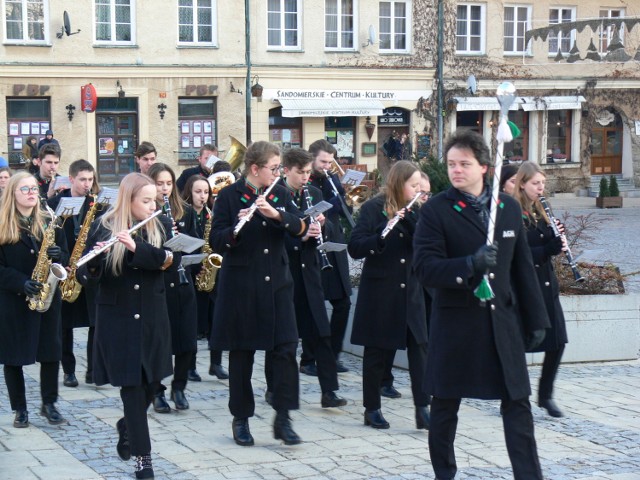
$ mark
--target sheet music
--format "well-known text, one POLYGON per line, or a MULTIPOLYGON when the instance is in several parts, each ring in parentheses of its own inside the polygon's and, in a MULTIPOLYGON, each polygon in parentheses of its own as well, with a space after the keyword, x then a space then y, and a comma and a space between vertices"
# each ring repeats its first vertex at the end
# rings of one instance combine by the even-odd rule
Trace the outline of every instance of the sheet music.
POLYGON ((56 216, 61 216, 65 217, 69 216, 78 215, 80 212, 84 203, 86 197, 82 196, 83 197, 62 197, 55 211, 56 216))
POLYGON ((182 258, 182 264, 185 268, 186 267, 190 265, 197 264, 201 263, 207 256, 206 254, 192 254, 190 255, 183 255, 182 258))
POLYGON ((214 155, 210 155, 207 161, 206 166, 207 169, 212 170, 215 163, 222 160, 220 158, 214 155))
POLYGON ((323 246, 318 246, 318 250, 322 250, 326 252, 337 252, 345 250, 347 248, 347 244, 340 243, 334 242, 325 242, 321 245, 323 246))
POLYGON ((366 172, 363 172, 350 169, 347 169, 344 176, 342 177, 341 182, 344 185, 348 185, 354 187, 360 185, 366 176, 366 172))
POLYGON ((97 199, 98 203, 103 204, 114 205, 118 196, 118 190, 113 188, 104 187, 100 192, 97 199))
POLYGON ((173 251, 177 251, 181 252, 190 253, 203 246, 206 240, 186 235, 187 234, 178 233, 178 234, 164 243, 164 246, 169 248, 173 251))
POLYGON ((57 176, 56 178, 55 176, 54 187, 53 185, 54 190, 63 189, 67 189, 71 188, 71 182, 68 176, 57 176))
POLYGON ((328 202, 323 200, 309 208, 304 212, 305 216, 309 216, 316 217, 320 214, 332 208, 332 204, 328 202))

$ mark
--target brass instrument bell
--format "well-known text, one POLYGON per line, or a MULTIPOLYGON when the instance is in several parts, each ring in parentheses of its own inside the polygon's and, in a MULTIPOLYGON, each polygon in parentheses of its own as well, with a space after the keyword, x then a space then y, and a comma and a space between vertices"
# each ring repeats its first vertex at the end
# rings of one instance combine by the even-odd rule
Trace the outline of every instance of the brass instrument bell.
POLYGON ((235 177, 233 173, 225 171, 221 171, 223 172, 218 172, 211 175, 207 179, 210 185, 212 195, 217 196, 221 189, 235 182, 235 177))
POLYGON ((234 137, 230 136, 231 141, 231 145, 227 151, 223 160, 227 162, 231 165, 231 171, 234 171, 241 167, 244 161, 244 157, 247 149, 241 142, 234 137))
POLYGON ((358 207, 368 199, 371 194, 368 185, 360 185, 350 189, 345 195, 346 203, 351 207, 358 207))

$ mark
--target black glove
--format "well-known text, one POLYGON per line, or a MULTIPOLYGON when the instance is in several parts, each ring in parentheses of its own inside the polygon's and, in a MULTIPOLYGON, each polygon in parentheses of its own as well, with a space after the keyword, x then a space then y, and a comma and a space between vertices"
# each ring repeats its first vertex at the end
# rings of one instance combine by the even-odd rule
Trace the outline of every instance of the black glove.
POLYGON ((26 281, 25 282, 23 288, 24 293, 28 296, 34 296, 38 294, 42 288, 43 287, 42 283, 30 279, 26 281))
POLYGON ((472 257, 472 261, 474 272, 477 274, 483 274, 488 269, 497 265, 497 259, 498 247, 497 243, 490 245, 484 245, 480 247, 472 257))
POLYGON ((546 329, 538 329, 540 330, 535 330, 529 334, 526 341, 525 350, 529 351, 534 349, 540 345, 544 341, 546 334, 546 329))
POLYGON ((560 254, 562 251, 563 246, 562 237, 555 237, 545 244, 544 249, 544 254, 548 257, 554 256, 560 254))
POLYGON ((47 249, 47 255, 52 261, 56 262, 60 260, 62 253, 62 251, 60 247, 56 245, 53 245, 47 249))

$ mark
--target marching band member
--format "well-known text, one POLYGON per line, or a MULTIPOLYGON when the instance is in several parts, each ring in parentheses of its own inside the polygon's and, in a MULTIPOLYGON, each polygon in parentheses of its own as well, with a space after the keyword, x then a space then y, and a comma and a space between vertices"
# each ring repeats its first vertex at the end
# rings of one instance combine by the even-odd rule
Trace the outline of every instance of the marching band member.
POLYGON ((6 187, 10 178, 12 174, 12 173, 11 169, 7 166, 0 166, 0 202, 2 197, 2 193, 6 187))
POLYGON ((171 251, 162 247, 172 231, 171 222, 162 215, 150 220, 132 234, 127 230, 156 213, 156 184, 148 177, 139 173, 130 173, 121 180, 117 202, 93 226, 87 242, 87 251, 105 244, 108 239, 116 240, 107 253, 102 253, 78 268, 78 277, 83 285, 96 285, 96 327, 94 341, 94 380, 97 385, 109 384, 119 387, 125 416, 116 423, 119 439, 116 452, 124 460, 128 460, 132 455, 136 457, 135 478, 153 478, 151 447, 147 417, 147 410, 160 386, 160 380, 172 374, 171 349, 171 331, 165 294, 164 272, 170 267, 176 269, 171 251))
POLYGON ((380 393, 385 364, 390 352, 400 349, 408 349, 409 368, 415 411, 416 429, 429 429, 429 396, 423 392, 423 381, 426 368, 427 334, 423 289, 412 271, 411 262, 413 251, 412 241, 417 219, 417 207, 407 210, 406 206, 416 198, 420 191, 420 172, 416 165, 409 161, 401 160, 394 164, 389 173, 384 193, 369 200, 363 204, 348 246, 349 254, 355 259, 365 259, 354 317, 351 343, 364 346, 363 369, 363 401, 365 409, 364 424, 379 429, 389 428, 389 424, 382 415, 380 393))
MULTIPOLYGON (((30 309, 24 298, 39 294, 44 285, 31 277, 40 257, 40 252, 45 236, 45 232, 51 221, 50 216, 41 209, 38 184, 33 175, 23 171, 15 174, 9 181, 0 208, 0 305, 0 361, 4 366, 4 375, 12 410, 16 411, 13 426, 17 428, 27 427, 29 423, 26 399, 23 366, 40 362, 40 386, 42 401, 41 413, 52 424, 57 425, 66 422, 54 404, 58 398, 58 371, 61 354, 60 317, 61 299, 59 289, 52 293, 53 300, 49 308, 43 313, 30 309)), ((55 244, 48 246, 46 256, 51 260, 64 265, 69 260, 63 229, 55 228, 55 244)))
POLYGON ((255 404, 251 381, 255 350, 265 350, 272 356, 273 374, 273 390, 272 407, 277 411, 273 427, 274 437, 289 445, 300 443, 300 439, 292 427, 288 412, 299 407, 299 384, 296 357, 298 339, 293 302, 293 284, 284 243, 286 235, 304 236, 308 225, 299 218, 297 209, 292 205, 288 191, 282 186, 271 184, 278 179, 280 168, 280 149, 275 145, 261 140, 248 147, 244 160, 245 166, 242 178, 221 190, 215 202, 213 224, 210 238, 213 251, 224 254, 224 261, 217 280, 217 294, 211 336, 211 347, 229 351, 230 398, 229 407, 233 417, 232 429, 235 442, 242 446, 254 445, 254 440, 249 429, 249 418, 254 414, 255 404))
POLYGON ((60 176, 57 172, 60 164, 61 152, 59 145, 52 143, 44 145, 39 152, 39 158, 35 160, 38 170, 35 175, 39 186, 40 196, 44 201, 52 197, 63 189, 54 190, 55 181, 55 177, 60 176))
POLYGON ((207 166, 207 163, 211 155, 218 156, 218 150, 216 146, 212 144, 204 144, 199 151, 198 164, 197 166, 185 169, 177 180, 176 183, 178 190, 182 193, 184 193, 186 184, 189 178, 195 175, 202 177, 206 180, 211 173, 212 173, 207 166))
MULTIPOLYGON (((187 278, 181 277, 178 270, 171 269, 165 271, 166 299, 171 327, 172 352, 175 358, 174 367, 174 375, 171 385, 171 393, 170 398, 175 404, 176 409, 185 410, 190 407, 184 393, 188 378, 188 371, 197 348, 196 342, 197 316, 195 291, 193 282, 189 282, 187 278)), ((172 169, 164 163, 155 163, 148 169, 148 174, 155 182, 157 192, 156 201, 163 211, 174 223, 174 230, 195 237, 196 220, 193 208, 181 199, 175 186, 175 175, 172 169)), ((153 402, 154 410, 158 413, 170 413, 171 409, 165 398, 164 392, 165 387, 161 384, 153 402)), ((180 263, 181 253, 174 253, 174 259, 177 265, 180 263)))
POLYGON ((139 145, 135 152, 134 157, 136 163, 142 174, 147 174, 150 167, 156 162, 157 158, 157 152, 155 147, 152 143, 147 141, 142 141, 139 145))
POLYGON ((564 415, 552 399, 553 387, 565 346, 568 341, 565 319, 559 297, 559 284, 551 261, 554 256, 560 254, 566 247, 566 240, 562 237, 556 237, 550 225, 550 220, 540 202, 539 197, 544 194, 545 176, 542 170, 536 163, 524 162, 518 171, 515 182, 514 198, 521 204, 528 242, 532 255, 539 284, 542 291, 546 310, 551 322, 551 328, 547 328, 544 342, 530 351, 545 352, 538 391, 538 405, 546 410, 550 416, 558 418, 564 415))
MULTIPOLYGON (((76 360, 73 350, 73 328, 89 327, 87 339, 87 369, 85 379, 86 384, 93 384, 92 373, 93 339, 95 327, 95 316, 90 313, 95 305, 95 299, 93 293, 83 288, 74 302, 62 301, 62 355, 63 385, 67 387, 78 387, 78 381, 75 374, 76 360)), ((48 200, 48 205, 55 211, 62 198, 75 197, 85 197, 85 201, 78 214, 65 219, 63 226, 67 242, 68 251, 72 253, 86 217, 97 198, 90 197, 89 193, 98 194, 99 186, 95 177, 95 168, 84 159, 73 161, 69 167, 69 177, 72 187, 64 190, 48 200)))

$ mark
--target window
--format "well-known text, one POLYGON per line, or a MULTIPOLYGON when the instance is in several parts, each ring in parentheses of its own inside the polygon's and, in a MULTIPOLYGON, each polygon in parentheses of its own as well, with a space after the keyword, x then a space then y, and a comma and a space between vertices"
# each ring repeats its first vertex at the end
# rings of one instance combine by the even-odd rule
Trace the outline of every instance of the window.
POLYGON ((197 164, 200 148, 206 144, 217 144, 216 98, 179 98, 178 109, 178 131, 179 135, 178 156, 179 164, 197 164))
POLYGON ((95 0, 95 42, 101 44, 116 44, 129 45, 135 43, 135 4, 134 0, 95 0))
POLYGON ((326 0, 325 7, 325 48, 331 50, 354 50, 355 17, 354 13, 355 9, 354 6, 355 0, 326 0))
POLYGON ((525 32, 529 29, 529 25, 531 12, 530 7, 526 6, 512 6, 504 8, 504 54, 521 54, 528 51, 525 41, 525 32))
MULTIPOLYGON (((599 38, 600 42, 599 46, 601 53, 606 53, 614 31, 614 27, 607 25, 606 20, 601 23, 599 38)), ((599 18, 624 18, 624 10, 620 9, 604 9, 599 12, 599 18)), ((619 34, 621 41, 623 41, 623 37, 624 31, 622 25, 619 34)))
POLYGON ((504 157, 512 162, 528 161, 529 139, 529 113, 521 110, 509 111, 509 119, 518 126, 522 133, 515 139, 504 144, 504 157))
POLYGON ((295 118, 282 117, 282 107, 277 107, 269 110, 269 141, 277 145, 284 151, 293 147, 302 147, 302 118, 299 117, 295 118))
POLYGON ((300 31, 302 23, 300 18, 301 12, 300 0, 269 0, 267 5, 268 29, 268 48, 287 50, 297 50, 301 48, 301 40, 302 36, 300 31))
POLYGON ((22 154, 23 147, 27 145, 28 139, 33 136, 37 142, 44 138, 44 134, 46 130, 51 129, 50 99, 41 97, 33 98, 25 97, 13 98, 9 97, 6 101, 7 123, 9 132, 8 138, 8 143, 9 165, 18 167, 24 166, 25 162, 32 158, 25 158, 22 154))
MULTIPOLYGON (((575 37, 575 32, 573 29, 569 34, 561 32, 557 34, 551 32, 548 37, 549 51, 549 55, 556 55, 559 51, 563 53, 568 53, 572 47, 572 44, 575 37)), ((567 23, 575 21, 575 8, 550 8, 549 24, 567 23)))
POLYGON ((379 51, 408 53, 409 49, 409 27, 411 24, 411 1, 385 1, 379 4, 379 51))
POLYGON ((215 29, 217 24, 216 15, 215 0, 178 0, 178 44, 215 46, 217 38, 217 33, 215 29))
POLYGON ((562 162, 571 161, 571 143, 572 121, 572 110, 550 110, 548 113, 547 138, 547 163, 562 162))
POLYGON ((338 162, 343 165, 355 163, 355 133, 356 121, 355 117, 325 117, 325 139, 335 147, 337 152, 338 162))
POLYGON ((12 43, 45 44, 49 41, 49 34, 48 3, 43 0, 4 0, 4 11, 6 24, 5 33, 5 42, 12 43))
POLYGON ((485 36, 486 32, 485 11, 485 4, 458 4, 457 9, 456 44, 456 53, 463 54, 483 54, 485 50, 485 36))

